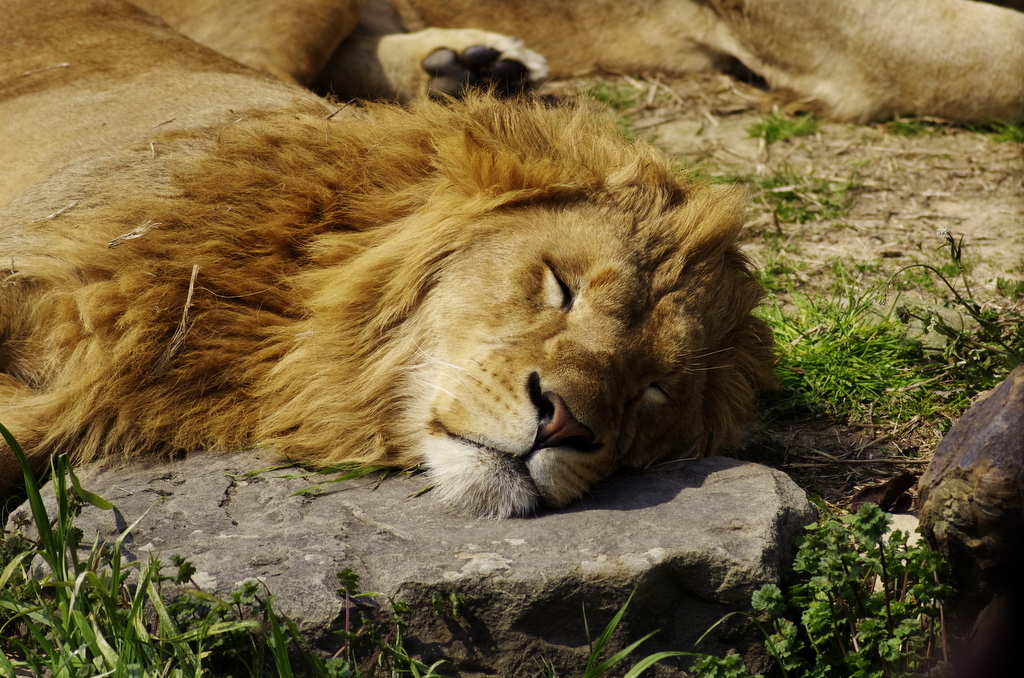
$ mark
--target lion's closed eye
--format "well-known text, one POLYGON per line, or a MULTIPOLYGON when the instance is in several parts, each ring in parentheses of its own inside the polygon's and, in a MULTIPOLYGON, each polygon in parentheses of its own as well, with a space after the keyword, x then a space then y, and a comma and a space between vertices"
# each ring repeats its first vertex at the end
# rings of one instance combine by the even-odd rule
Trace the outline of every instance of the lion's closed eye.
POLYGON ((575 300, 575 296, 572 290, 553 268, 546 266, 544 274, 545 277, 543 289, 546 303, 550 308, 558 308, 567 311, 571 310, 575 300))
POLYGON ((672 402, 672 398, 662 385, 656 382, 652 382, 645 390, 643 394, 643 399, 649 403, 660 405, 667 404, 672 402))

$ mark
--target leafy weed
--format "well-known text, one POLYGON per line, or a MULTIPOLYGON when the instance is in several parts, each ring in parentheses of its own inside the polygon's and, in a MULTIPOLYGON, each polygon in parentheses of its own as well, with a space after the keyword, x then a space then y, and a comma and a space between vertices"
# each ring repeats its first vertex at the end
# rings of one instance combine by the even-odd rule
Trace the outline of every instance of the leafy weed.
MULTIPOLYGON (((907 534, 898 530, 887 534, 890 517, 874 504, 866 504, 856 514, 839 518, 827 517, 808 527, 801 542, 786 593, 773 583, 760 588, 752 597, 752 608, 768 617, 767 627, 758 622, 779 672, 786 678, 868 678, 940 675, 947 661, 940 604, 953 593, 947 584, 948 566, 939 554, 921 545, 909 544, 907 534)), ((701 678, 745 678, 749 675, 736 654, 721 658, 706 655, 694 664, 693 672, 701 678)))

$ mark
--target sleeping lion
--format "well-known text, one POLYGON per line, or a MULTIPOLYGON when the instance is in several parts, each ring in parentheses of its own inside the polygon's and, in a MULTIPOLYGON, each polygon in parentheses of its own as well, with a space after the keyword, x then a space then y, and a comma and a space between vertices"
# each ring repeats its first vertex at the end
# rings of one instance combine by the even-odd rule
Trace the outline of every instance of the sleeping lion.
MULTIPOLYGON (((387 96, 405 101, 410 86, 386 74, 400 64, 409 65, 403 44, 452 41, 454 45, 420 57, 416 78, 431 80, 444 92, 493 69, 489 65, 479 69, 454 41, 489 44, 495 59, 506 47, 499 36, 478 29, 519 37, 549 60, 552 75, 565 76, 596 71, 681 74, 717 70, 761 78, 772 91, 771 100, 837 120, 865 122, 909 115, 935 116, 959 121, 1024 121, 1024 1, 994 0, 995 4, 958 0, 136 0, 195 40, 255 67, 344 96, 387 96)), ((533 59, 532 80, 540 80, 546 67, 533 59)))
MULTIPOLYGON (((0 43, 13 47, 0 62, 0 114, 6 143, 0 145, 0 421, 16 435, 37 468, 62 451, 78 462, 265 445, 311 466, 352 462, 426 468, 445 507, 471 515, 505 517, 568 504, 619 467, 645 465, 668 453, 713 451, 736 440, 752 412, 754 387, 771 383, 772 344, 765 325, 751 314, 762 294, 748 261, 734 245, 744 217, 742 191, 691 182, 648 145, 623 142, 611 122, 593 112, 470 95, 460 102, 341 107, 196 44, 126 2, 8 0, 0 6, 0 43)), ((21 476, 9 449, 0 452, 0 484, 8 490, 21 476)))

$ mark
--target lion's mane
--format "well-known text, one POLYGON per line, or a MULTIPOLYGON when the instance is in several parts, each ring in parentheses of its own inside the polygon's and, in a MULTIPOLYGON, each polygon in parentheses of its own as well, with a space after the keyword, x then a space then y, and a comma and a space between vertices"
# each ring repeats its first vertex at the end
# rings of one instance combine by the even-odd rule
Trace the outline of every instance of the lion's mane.
POLYGON ((481 215, 526 205, 610 204, 645 215, 676 209, 690 225, 679 252, 705 249, 742 274, 729 278, 728 302, 713 309, 732 346, 727 368, 708 381, 703 398, 704 423, 721 443, 734 440, 752 411, 752 385, 769 383, 770 341, 765 326, 748 315, 761 293, 732 241, 742 221, 742 194, 678 180, 662 156, 644 144, 624 143, 611 123, 579 110, 506 105, 475 97, 458 104, 421 103, 412 112, 384 105, 330 118, 331 110, 306 102, 280 111, 243 113, 232 125, 164 135, 122 157, 76 175, 77 203, 57 218, 40 221, 4 244, 15 258, 0 292, 3 382, 6 422, 30 445, 48 454, 71 450, 80 460, 272 442, 292 458, 323 464, 346 462, 413 464, 411 431, 395 413, 412 405, 422 390, 408 368, 417 362, 421 304, 440 275, 470 242, 496 235, 481 215))

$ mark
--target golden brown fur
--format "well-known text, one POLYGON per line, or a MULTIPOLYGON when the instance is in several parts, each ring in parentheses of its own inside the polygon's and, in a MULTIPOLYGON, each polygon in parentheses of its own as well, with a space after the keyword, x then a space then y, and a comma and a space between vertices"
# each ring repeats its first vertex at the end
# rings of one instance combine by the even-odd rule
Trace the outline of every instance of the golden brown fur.
MULTIPOLYGON (((713 449, 736 440, 752 411, 752 388, 770 382, 770 338, 751 312, 761 293, 734 240, 742 224, 742 194, 674 177, 665 158, 646 145, 622 142, 611 124, 585 111, 509 105, 481 97, 448 106, 423 101, 410 111, 386 106, 339 112, 303 91, 238 69, 201 50, 191 54, 200 73, 186 105, 167 95, 178 68, 166 68, 188 45, 120 3, 69 2, 49 17, 58 35, 65 20, 81 27, 99 8, 107 12, 62 51, 10 14, 3 29, 14 44, 50 45, 47 55, 15 53, 11 72, 0 71, 0 114, 35 134, 44 158, 69 157, 67 166, 52 160, 49 175, 28 187, 0 149, 9 194, 0 193, 0 231, 0 420, 20 439, 37 465, 65 450, 80 461, 271 443, 282 454, 317 465, 343 461, 427 466, 446 505, 478 515, 505 516, 568 503, 619 466, 648 463, 668 451, 713 449), (54 125, 92 125, 111 88, 138 107, 125 120, 107 119, 107 148, 61 154, 44 142, 54 125), (30 61, 76 64, 100 37, 139 50, 139 82, 127 83, 115 65, 67 72, 32 70, 30 61), (45 93, 66 96, 71 87, 79 105, 55 114, 45 93), (234 86, 231 105, 218 103, 217 94, 234 86), (544 417, 569 423, 553 434, 544 417), (176 121, 145 126, 136 120, 176 121), (199 117, 180 125, 176 115, 199 117)), ((0 459, 0 483, 9 484, 18 476, 8 451, 0 459)), ((34 0, 19 0, 28 15, 34 0)))
MULTIPOLYGON (((225 0, 138 0, 194 38, 222 52, 280 74, 294 60, 292 53, 301 48, 325 54, 338 47, 320 79, 341 93, 365 79, 389 80, 373 75, 421 60, 441 40, 457 40, 458 30, 445 39, 428 31, 442 29, 482 29, 525 39, 528 47, 548 57, 553 74, 563 76, 595 71, 685 73, 714 70, 751 72, 764 79, 780 100, 834 119, 863 122, 901 115, 926 115, 966 121, 1024 121, 1024 12, 969 0, 367 0, 361 9, 359 0, 259 0, 275 22, 261 22, 262 13, 241 10, 225 0), (288 32, 279 18, 330 12, 362 13, 359 25, 349 34, 336 32, 327 21, 311 21, 288 32), (182 4, 190 7, 189 21, 177 21, 182 4), (418 46, 407 52, 404 41, 418 46)), ((387 93, 387 86, 359 87, 353 93, 387 93)), ((1021 10, 1021 0, 1003 0, 999 3, 1021 10)))

